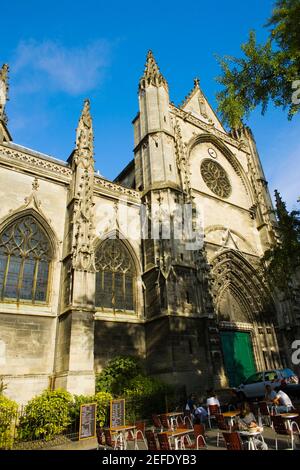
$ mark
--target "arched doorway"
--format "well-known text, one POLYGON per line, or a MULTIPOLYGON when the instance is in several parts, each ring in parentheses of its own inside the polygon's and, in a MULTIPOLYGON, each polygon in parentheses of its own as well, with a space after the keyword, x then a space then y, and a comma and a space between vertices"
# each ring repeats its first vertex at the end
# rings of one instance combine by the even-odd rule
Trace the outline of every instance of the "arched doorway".
POLYGON ((213 294, 213 299, 218 318, 218 322, 225 369, 230 387, 238 385, 257 370, 261 370, 270 367, 278 367, 278 348, 274 326, 275 310, 266 288, 253 266, 239 253, 231 249, 222 252, 215 257, 212 262, 213 294))

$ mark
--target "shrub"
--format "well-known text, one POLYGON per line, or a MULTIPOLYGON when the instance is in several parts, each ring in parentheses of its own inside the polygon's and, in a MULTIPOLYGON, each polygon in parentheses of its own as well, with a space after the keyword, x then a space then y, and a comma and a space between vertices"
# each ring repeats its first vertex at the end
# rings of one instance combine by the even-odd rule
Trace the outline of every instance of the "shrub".
POLYGON ((0 395, 0 449, 11 449, 13 442, 12 428, 14 424, 16 417, 18 406, 16 402, 8 398, 1 394, 0 395))
POLYGON ((124 389, 128 387, 130 380, 136 376, 141 373, 142 369, 139 360, 133 357, 129 356, 117 356, 108 363, 107 367, 105 367, 101 373, 96 375, 96 391, 109 392, 116 396, 123 394, 124 389))
POLYGON ((25 408, 24 413, 20 420, 19 427, 19 438, 26 440, 32 440, 36 438, 44 438, 45 440, 49 440, 54 436, 59 434, 67 428, 71 421, 70 416, 70 405, 72 400, 72 396, 64 390, 59 389, 54 391, 46 390, 41 395, 36 397, 29 401, 25 408))
POLYGON ((112 399, 112 395, 110 393, 106 392, 98 392, 94 397, 97 404, 97 425, 101 427, 105 424, 107 423, 108 425, 109 416, 109 412, 110 400, 112 399))
POLYGON ((126 400, 126 419, 131 422, 144 418, 149 417, 153 414, 157 413, 164 412, 166 406, 165 397, 169 390, 171 388, 157 379, 139 374, 129 381, 128 387, 124 391, 124 396, 126 400))
POLYGON ((80 406, 83 404, 93 403, 97 403, 97 408, 96 425, 102 427, 106 423, 109 411, 110 400, 112 399, 112 395, 107 392, 99 392, 95 394, 97 395, 89 396, 79 395, 75 395, 73 403, 71 406, 70 413, 72 421, 79 421, 80 413, 80 406))

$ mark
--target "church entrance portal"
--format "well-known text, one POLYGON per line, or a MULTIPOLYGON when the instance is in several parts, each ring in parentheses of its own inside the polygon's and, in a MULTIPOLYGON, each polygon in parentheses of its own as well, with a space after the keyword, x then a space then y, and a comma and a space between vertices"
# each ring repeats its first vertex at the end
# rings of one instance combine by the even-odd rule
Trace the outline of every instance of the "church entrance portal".
POLYGON ((237 331, 220 331, 225 367, 230 387, 237 386, 256 371, 255 363, 253 353, 250 333, 237 331))

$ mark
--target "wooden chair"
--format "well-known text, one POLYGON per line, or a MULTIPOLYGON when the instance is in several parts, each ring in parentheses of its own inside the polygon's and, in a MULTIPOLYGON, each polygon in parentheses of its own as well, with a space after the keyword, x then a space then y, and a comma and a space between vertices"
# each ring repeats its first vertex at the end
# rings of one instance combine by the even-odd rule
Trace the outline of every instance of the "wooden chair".
POLYGON ((100 450, 101 446, 104 446, 105 444, 104 432, 102 428, 97 427, 96 429, 97 445, 97 450, 100 450))
POLYGON ((225 441, 227 451, 228 450, 234 450, 232 451, 240 450, 244 450, 242 441, 238 432, 223 432, 223 436, 225 441))
POLYGON ((186 427, 188 429, 193 429, 193 424, 191 418, 189 416, 185 416, 184 418, 184 422, 183 427, 186 427))
POLYGON ((258 412, 259 424, 261 425, 266 424, 267 426, 271 426, 271 416, 269 408, 266 401, 260 401, 258 405, 258 412))
POLYGON ((217 446, 218 448, 219 444, 220 437, 224 431, 231 431, 231 427, 226 421, 223 415, 224 414, 215 414, 215 417, 217 425, 218 430, 217 431, 217 446))
POLYGON ((146 424, 145 426, 145 421, 140 421, 135 423, 136 428, 134 434, 135 450, 138 450, 138 442, 141 441, 143 442, 147 449, 147 444, 145 436, 145 430, 146 424))
POLYGON ((211 427, 211 419, 215 419, 215 415, 221 413, 220 407, 217 405, 209 405, 208 408, 208 419, 210 429, 211 427))
POLYGON ((182 436, 181 441, 181 449, 194 449, 198 450, 207 448, 207 446, 205 438, 205 428, 203 424, 194 424, 194 434, 195 442, 191 443, 189 436, 187 435, 182 436))
POLYGON ((122 437, 121 435, 117 436, 116 433, 112 433, 110 430, 106 429, 104 429, 105 443, 105 450, 107 445, 115 450, 118 449, 126 448, 126 443, 123 443, 122 437))
POLYGON ((176 417, 176 427, 183 428, 185 424, 183 418, 184 417, 180 415, 176 417))
POLYGON ((145 432, 145 436, 146 436, 148 450, 156 451, 160 449, 158 448, 154 432, 150 430, 146 430, 145 432))
POLYGON ((168 418, 165 414, 161 414, 160 416, 160 420, 162 425, 165 430, 170 430, 172 429, 170 423, 169 419, 168 418))
POLYGON ((287 426, 285 421, 283 417, 279 415, 274 415, 276 416, 271 416, 271 420, 273 425, 273 429, 275 433, 275 447, 277 451, 278 449, 278 437, 283 437, 287 438, 288 443, 290 440, 291 444, 291 448, 294 449, 294 434, 298 434, 299 436, 299 428, 296 422, 292 422, 290 430, 287 426), (294 431, 295 428, 295 433, 294 431))
POLYGON ((161 421, 158 415, 153 414, 152 416, 152 420, 155 428, 158 432, 162 432, 163 430, 163 426, 161 421))
POLYGON ((157 437, 159 442, 160 450, 168 450, 166 451, 172 450, 172 448, 169 441, 168 437, 166 433, 158 433, 157 437))

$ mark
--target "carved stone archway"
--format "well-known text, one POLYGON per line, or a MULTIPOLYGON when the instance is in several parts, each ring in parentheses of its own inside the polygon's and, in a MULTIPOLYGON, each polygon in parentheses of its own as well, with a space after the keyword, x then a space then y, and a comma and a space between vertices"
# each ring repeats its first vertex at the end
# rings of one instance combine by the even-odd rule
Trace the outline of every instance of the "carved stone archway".
POLYGON ((250 332, 252 343, 254 356, 257 369, 265 369, 269 367, 278 367, 280 363, 277 340, 275 332, 275 309, 270 295, 262 279, 254 268, 240 253, 233 250, 225 250, 216 256, 212 261, 212 294, 214 306, 217 313, 219 328, 224 329, 241 330, 250 332))

